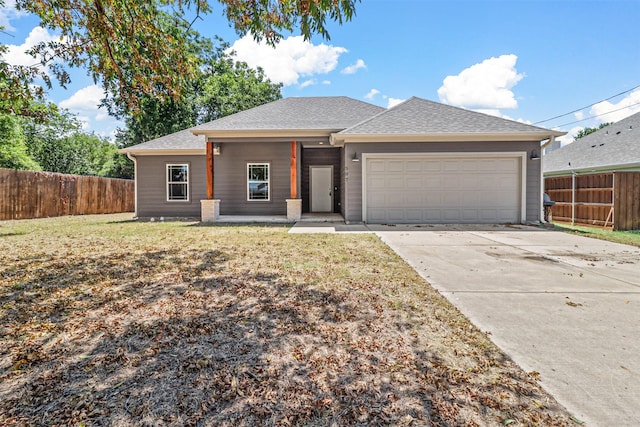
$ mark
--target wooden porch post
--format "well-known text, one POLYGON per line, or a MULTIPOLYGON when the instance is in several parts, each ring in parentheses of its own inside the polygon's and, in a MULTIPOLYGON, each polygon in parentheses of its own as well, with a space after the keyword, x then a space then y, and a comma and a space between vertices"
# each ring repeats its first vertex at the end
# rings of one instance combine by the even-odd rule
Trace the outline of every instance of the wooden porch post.
POLYGON ((290 199, 298 199, 297 182, 297 141, 291 141, 290 166, 290 199))
POLYGON ((207 183, 206 188, 206 196, 208 200, 214 199, 214 162, 213 147, 214 143, 211 141, 207 141, 206 146, 206 168, 207 166, 206 175, 206 179, 207 183))

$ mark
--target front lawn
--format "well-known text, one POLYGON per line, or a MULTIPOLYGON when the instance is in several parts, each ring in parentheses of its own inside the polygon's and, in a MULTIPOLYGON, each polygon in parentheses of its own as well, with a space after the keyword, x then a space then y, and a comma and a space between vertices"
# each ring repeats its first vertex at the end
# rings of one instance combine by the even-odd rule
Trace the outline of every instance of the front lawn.
POLYGON ((569 415, 539 386, 537 373, 525 373, 494 346, 492 342, 374 235, 289 235, 285 227, 237 226, 204 226, 187 222, 143 223, 128 221, 130 214, 0 222, 0 425, 179 425, 226 426, 295 425, 303 426, 396 425, 572 425, 569 415))

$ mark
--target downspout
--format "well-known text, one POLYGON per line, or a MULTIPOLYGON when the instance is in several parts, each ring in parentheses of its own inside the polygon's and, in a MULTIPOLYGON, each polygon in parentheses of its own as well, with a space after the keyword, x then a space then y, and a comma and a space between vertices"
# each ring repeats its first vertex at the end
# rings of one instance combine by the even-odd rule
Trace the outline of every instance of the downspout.
POLYGON ((575 182, 576 172, 572 171, 572 194, 571 215, 571 224, 575 226, 575 182))
POLYGON ((540 150, 540 174, 541 178, 540 189, 540 205, 539 218, 541 218, 541 223, 545 223, 545 210, 544 203, 545 183, 545 179, 543 171, 544 169, 544 149, 549 145, 553 144, 555 141, 555 136, 551 135, 549 139, 546 143, 542 144, 540 150))
POLYGON ((138 216, 138 197, 137 190, 138 192, 137 176, 138 178, 137 169, 137 162, 135 156, 128 152, 126 154, 129 159, 134 163, 134 217, 137 218, 138 216))

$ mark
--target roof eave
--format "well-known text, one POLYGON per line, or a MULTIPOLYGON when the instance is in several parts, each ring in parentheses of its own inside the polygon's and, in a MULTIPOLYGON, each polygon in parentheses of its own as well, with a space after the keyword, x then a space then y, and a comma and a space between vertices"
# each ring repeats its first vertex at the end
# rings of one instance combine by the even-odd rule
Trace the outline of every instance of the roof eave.
POLYGON ((273 137, 284 138, 319 137, 327 137, 344 129, 342 127, 337 129, 260 129, 238 130, 210 130, 194 129, 190 131, 195 135, 203 135, 207 138, 223 138, 227 139, 232 138, 275 138, 273 137))
POLYGON ((640 161, 635 163, 631 163, 593 167, 571 168, 567 169, 544 172, 543 173, 544 176, 563 176, 570 175, 573 173, 579 174, 592 173, 597 173, 617 171, 624 172, 629 170, 633 170, 640 169, 640 161))
POLYGON ((483 133, 472 132, 460 133, 436 133, 404 134, 335 134, 331 135, 331 145, 341 145, 345 143, 389 142, 458 142, 501 141, 509 142, 522 141, 542 141, 553 137, 566 135, 566 132, 550 131, 536 131, 532 132, 483 133))
POLYGON ((206 149, 155 149, 151 148, 145 149, 132 149, 124 148, 117 151, 124 154, 130 154, 136 156, 148 156, 171 155, 206 155, 206 149))

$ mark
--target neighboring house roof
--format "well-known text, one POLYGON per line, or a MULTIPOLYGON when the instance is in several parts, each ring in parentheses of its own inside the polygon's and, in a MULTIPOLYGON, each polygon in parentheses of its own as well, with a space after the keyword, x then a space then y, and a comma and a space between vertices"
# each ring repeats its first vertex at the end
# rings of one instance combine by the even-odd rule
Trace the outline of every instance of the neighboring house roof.
POLYGON ((585 172, 592 171, 597 172, 630 169, 640 170, 640 112, 629 117, 607 126, 578 140, 545 155, 543 161, 543 171, 545 175, 562 175, 574 172, 585 172))
POLYGON ((295 97, 282 99, 206 123, 190 129, 196 134, 203 134, 210 136, 225 134, 229 131, 236 133, 250 131, 282 131, 299 130, 316 131, 320 130, 327 134, 347 128, 384 110, 384 108, 343 96, 337 97, 295 97))
POLYGON ((197 154, 205 153, 206 145, 204 136, 196 136, 188 129, 181 131, 148 141, 134 146, 119 150, 124 153, 133 153, 138 154, 141 152, 147 152, 155 154, 162 154, 159 152, 167 152, 178 151, 182 153, 188 151, 197 154))
POLYGON ((561 136, 565 133, 526 124, 456 107, 430 101, 415 97, 408 100, 363 121, 334 135, 332 139, 335 143, 346 142, 355 142, 370 140, 372 136, 378 136, 390 142, 396 136, 403 140, 407 140, 407 135, 416 140, 447 140, 451 139, 462 140, 493 140, 546 139, 552 136, 561 136))

